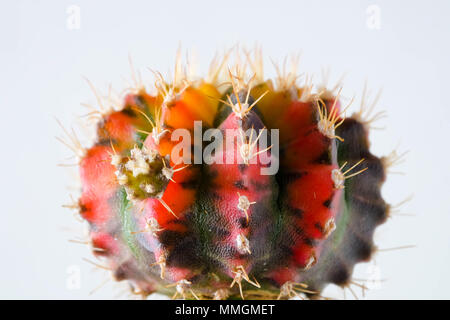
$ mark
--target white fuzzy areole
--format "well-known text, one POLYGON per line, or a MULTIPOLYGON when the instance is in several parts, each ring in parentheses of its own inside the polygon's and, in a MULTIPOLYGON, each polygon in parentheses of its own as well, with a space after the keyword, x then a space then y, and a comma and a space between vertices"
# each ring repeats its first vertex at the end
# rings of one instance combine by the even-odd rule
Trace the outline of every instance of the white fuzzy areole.
POLYGON ((334 186, 336 189, 340 189, 344 188, 345 177, 343 173, 338 169, 333 169, 331 173, 331 178, 334 184, 334 186))
POLYGON ((248 210, 251 204, 249 200, 245 195, 240 195, 238 199, 238 203, 237 208, 243 211, 244 211, 248 210))
POLYGON ((239 253, 244 254, 249 253, 249 254, 251 253, 250 248, 249 241, 243 234, 239 234, 236 238, 237 250, 238 248, 239 253))

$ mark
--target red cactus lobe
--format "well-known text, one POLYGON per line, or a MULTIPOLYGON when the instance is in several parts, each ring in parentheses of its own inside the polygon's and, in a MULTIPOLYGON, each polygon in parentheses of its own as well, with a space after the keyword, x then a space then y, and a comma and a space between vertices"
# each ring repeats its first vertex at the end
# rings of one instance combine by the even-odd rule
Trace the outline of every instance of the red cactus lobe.
POLYGON ((116 178, 114 173, 115 169, 111 164, 110 155, 113 152, 111 148, 107 146, 94 146, 93 148, 89 149, 86 155, 82 160, 80 164, 80 174, 83 184, 83 190, 87 192, 91 192, 97 195, 110 195, 117 187, 115 182, 116 178))
POLYGON ((96 225, 101 225, 110 219, 114 210, 111 206, 110 200, 117 188, 116 183, 116 177, 114 173, 115 169, 110 162, 110 154, 112 151, 110 147, 100 146, 96 146, 88 150, 87 154, 82 160, 80 164, 80 174, 83 185, 82 195, 80 199, 81 215, 88 221, 96 225))
POLYGON ((94 225, 102 225, 110 219, 111 215, 111 208, 108 203, 108 198, 100 196, 96 196, 89 192, 84 192, 80 199, 80 205, 81 209, 79 214, 90 223, 94 225))
POLYGON ((102 129, 106 131, 102 134, 107 138, 114 139, 114 140, 123 142, 124 144, 129 146, 135 142, 134 135, 135 131, 131 121, 130 117, 122 112, 114 112, 105 119, 103 128, 102 129))
POLYGON ((309 126, 316 123, 315 119, 316 111, 314 104, 294 100, 290 102, 284 113, 277 119, 274 125, 275 128, 282 128, 280 135, 280 142, 281 146, 287 145, 293 141, 297 140, 299 136, 299 129, 306 133, 308 131, 305 127, 309 126))
POLYGON ((91 232, 90 235, 94 254, 101 256, 110 256, 119 255, 119 247, 118 240, 114 238, 114 237, 107 233, 97 232, 91 232))
POLYGON ((269 151, 261 149, 256 141, 248 139, 245 135, 245 131, 252 128, 255 132, 254 139, 260 130, 264 130, 264 126, 255 113, 250 112, 245 119, 241 119, 232 112, 220 127, 225 142, 220 151, 216 153, 217 159, 221 159, 221 164, 212 164, 208 169, 213 178, 210 182, 216 210, 221 214, 229 232, 222 242, 227 244, 234 253, 225 262, 225 272, 232 277, 234 269, 240 266, 251 267, 251 262, 246 257, 252 254, 252 248, 250 244, 253 236, 257 231, 250 221, 260 219, 254 215, 261 215, 265 213, 257 209, 273 196, 273 177, 261 174, 261 170, 264 166, 259 159, 263 156, 269 157, 269 151), (247 148, 251 148, 248 154, 242 151, 247 148), (232 163, 227 163, 227 159, 233 159, 232 163))
POLYGON ((194 126, 194 121, 199 119, 195 113, 190 110, 186 104, 182 101, 177 101, 179 102, 174 103, 166 108, 164 112, 164 117, 166 125, 172 128, 184 128, 189 130, 193 130, 194 126))
MULTIPOLYGON (((195 119, 199 120, 203 122, 208 126, 212 126, 217 108, 217 103, 213 100, 214 99, 204 95, 201 90, 192 88, 187 88, 183 93, 181 99, 184 103, 186 107, 195 115, 195 119)), ((214 95, 216 93, 210 92, 214 95)))

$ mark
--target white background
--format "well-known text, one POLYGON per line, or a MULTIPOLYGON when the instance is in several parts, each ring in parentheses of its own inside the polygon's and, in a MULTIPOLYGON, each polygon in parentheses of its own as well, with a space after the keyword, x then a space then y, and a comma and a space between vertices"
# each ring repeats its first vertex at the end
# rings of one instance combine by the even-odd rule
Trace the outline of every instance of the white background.
MULTIPOLYGON (((385 155, 400 144, 400 150, 410 150, 406 162, 397 168, 405 175, 390 175, 383 189, 384 197, 391 203, 397 203, 414 193, 413 199, 402 207, 402 212, 416 215, 412 217, 395 216, 376 231, 378 248, 385 249, 414 244, 417 248, 380 252, 376 256, 376 264, 381 274, 381 287, 366 293, 366 298, 375 299, 449 298, 450 272, 449 129, 450 109, 448 105, 450 6, 449 1, 216 1, 73 1, 4 1, 0 6, 0 47, 1 169, 0 298, 54 298, 58 299, 113 298, 122 291, 111 281, 90 296, 89 292, 110 276, 106 272, 98 271, 80 258, 92 258, 87 246, 67 242, 80 235, 81 226, 62 205, 70 200, 69 195, 77 185, 76 170, 56 166, 71 154, 53 138, 62 133, 55 120, 55 116, 68 127, 76 124, 76 117, 87 112, 79 102, 95 103, 95 99, 81 76, 86 76, 104 91, 110 82, 118 91, 125 87, 123 77, 129 78, 128 54, 147 79, 152 79, 147 67, 165 72, 172 68, 177 45, 196 53, 200 71, 204 71, 217 49, 222 50, 239 42, 250 47, 256 42, 261 44, 267 57, 280 61, 288 54, 302 52, 301 71, 320 73, 321 68, 329 66, 334 80, 347 71, 344 89, 346 96, 360 95, 365 78, 373 90, 384 88, 378 108, 388 112, 389 117, 379 122, 387 129, 371 132, 372 149, 378 155, 385 155), (367 7, 375 4, 381 11, 380 30, 374 30, 367 27, 367 7), (67 8, 71 5, 80 6, 80 29, 70 30, 67 26, 67 8), (72 269, 80 270, 81 288, 72 290, 66 286, 72 269)), ((370 265, 358 265, 356 277, 369 278, 370 265)), ((331 288, 325 294, 342 298, 341 291, 331 288)), ((269 76, 275 75, 269 63, 266 69, 269 76)))

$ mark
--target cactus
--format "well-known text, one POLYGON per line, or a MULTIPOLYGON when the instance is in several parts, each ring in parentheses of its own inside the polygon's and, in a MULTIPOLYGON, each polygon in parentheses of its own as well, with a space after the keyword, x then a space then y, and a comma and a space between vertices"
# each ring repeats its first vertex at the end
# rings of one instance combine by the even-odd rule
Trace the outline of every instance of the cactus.
POLYGON ((347 106, 341 105, 340 90, 314 87, 310 80, 298 86, 296 70, 279 72, 275 81, 264 79, 261 52, 257 50, 254 57, 247 56, 251 72, 247 72, 244 63, 238 62, 234 68, 225 68, 227 56, 222 61, 215 59, 206 78, 195 81, 185 74, 177 60, 174 79, 171 83, 156 72, 155 93, 151 94, 143 86, 127 93, 119 110, 102 111, 95 143, 81 154, 79 163, 82 186, 82 193, 78 203, 79 213, 89 224, 89 234, 94 255, 103 258, 117 281, 127 280, 134 292, 146 296, 154 292, 185 299, 288 299, 300 294, 310 298, 319 298, 326 284, 349 286, 355 263, 369 260, 374 251, 373 236, 375 228, 387 219, 389 206, 381 197, 380 188, 384 181, 387 162, 373 155, 369 150, 368 133, 372 119, 364 118, 365 109, 348 118, 344 117, 347 106), (196 157, 211 149, 208 139, 193 139, 180 148, 180 138, 174 139, 175 131, 206 137, 208 130, 222 137, 213 153, 215 162, 196 161, 196 157), (272 174, 263 174, 272 164, 277 170, 272 174), (181 162, 173 158, 174 148, 180 155, 181 162), (230 146, 224 141, 236 141, 230 146))

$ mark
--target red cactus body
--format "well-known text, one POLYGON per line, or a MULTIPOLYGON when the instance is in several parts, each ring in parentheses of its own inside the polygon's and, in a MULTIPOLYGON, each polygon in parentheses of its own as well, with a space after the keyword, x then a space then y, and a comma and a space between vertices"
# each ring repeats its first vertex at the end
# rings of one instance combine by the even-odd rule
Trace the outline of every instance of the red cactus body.
MULTIPOLYGON (((168 83, 158 76, 157 93, 154 97, 142 89, 125 97, 122 110, 105 113, 97 128, 97 141, 84 155, 80 163, 82 194, 79 202, 80 214, 89 224, 94 254, 105 259, 117 280, 128 280, 134 291, 146 295, 156 292, 184 298, 288 298, 300 292, 312 297, 320 297, 321 290, 329 283, 345 286, 349 283, 354 264, 370 259, 373 249, 372 235, 376 226, 384 222, 387 215, 387 205, 381 197, 380 188, 385 178, 383 163, 368 150, 368 126, 358 118, 344 118, 338 95, 328 91, 312 95, 310 85, 299 86, 289 77, 279 77, 277 86, 264 80, 259 68, 254 68, 256 76, 245 83, 243 74, 226 73, 228 87, 218 83, 216 77, 198 82, 179 81, 168 83), (197 123, 201 123, 202 137, 211 128, 223 138, 214 151, 214 163, 196 162, 196 155, 203 155, 208 146, 206 141, 192 139, 184 150, 172 136, 180 128, 194 137, 197 123), (173 158, 173 150, 181 150, 181 156, 188 165, 173 158), (271 174, 263 174, 275 162, 278 170, 271 174), (261 145, 263 132, 270 139, 270 144, 261 145)), ((219 67, 214 74, 223 73, 219 67)))

